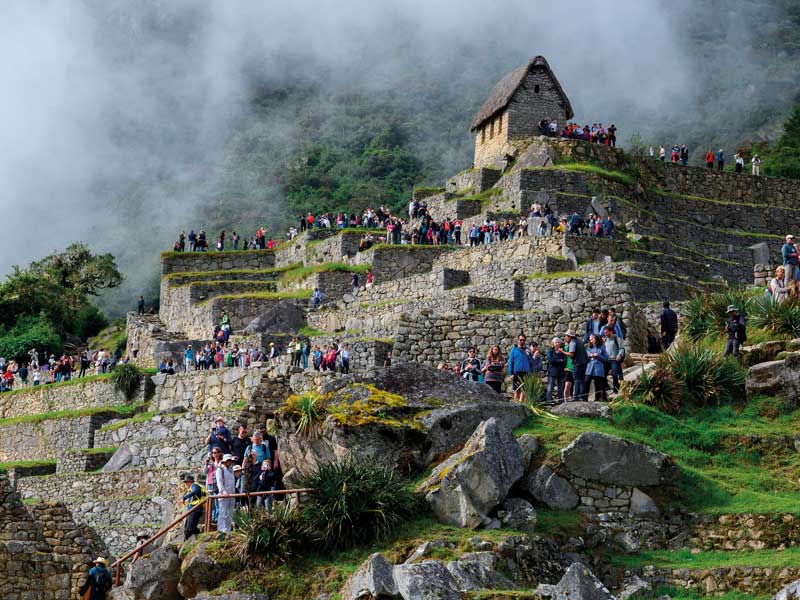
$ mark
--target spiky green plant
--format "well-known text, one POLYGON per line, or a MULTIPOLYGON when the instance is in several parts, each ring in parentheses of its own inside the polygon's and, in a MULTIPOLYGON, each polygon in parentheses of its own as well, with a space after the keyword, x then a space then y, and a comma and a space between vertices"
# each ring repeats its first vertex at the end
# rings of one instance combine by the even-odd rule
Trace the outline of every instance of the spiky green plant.
POLYGON ((316 394, 310 393, 305 393, 298 396, 293 404, 293 411, 299 416, 296 434, 306 439, 316 437, 325 419, 326 413, 324 402, 321 397, 316 394))
POLYGON ((235 556, 244 564, 251 564, 255 562, 260 564, 286 562, 302 544, 304 540, 298 511, 294 504, 287 502, 274 503, 272 511, 256 510, 251 513, 240 510, 233 514, 234 531, 231 537, 231 548, 235 556))
POLYGON ((699 294, 692 297, 682 306, 681 313, 683 318, 682 331, 692 339, 697 340, 710 333, 721 332, 725 330, 727 319, 726 309, 730 304, 737 307, 741 315, 747 317, 753 298, 753 291, 737 288, 731 288, 720 292, 699 294))
POLYGON ((666 413, 673 414, 678 413, 681 408, 681 391, 679 386, 675 381, 667 368, 658 365, 650 370, 643 370, 639 378, 631 382, 624 382, 621 387, 620 397, 625 401, 650 405, 666 413))
POLYGON ((299 486, 314 490, 301 506, 301 518, 304 524, 306 535, 323 549, 340 549, 373 542, 383 538, 416 513, 418 498, 408 485, 393 469, 382 466, 374 461, 352 456, 319 465, 317 470, 300 479, 299 486))
POLYGON ((535 416, 556 419, 557 417, 546 411, 544 402, 546 391, 546 386, 542 377, 535 373, 531 373, 523 378, 518 388, 522 392, 523 400, 525 404, 535 416))
POLYGON ((110 375, 116 389, 124 394, 126 399, 130 400, 138 389, 143 373, 137 366, 131 363, 117 364, 110 375))
POLYGON ((764 329, 771 333, 792 336, 800 335, 800 302, 796 299, 788 299, 780 304, 771 297, 761 296, 751 300, 749 324, 757 328, 764 329))

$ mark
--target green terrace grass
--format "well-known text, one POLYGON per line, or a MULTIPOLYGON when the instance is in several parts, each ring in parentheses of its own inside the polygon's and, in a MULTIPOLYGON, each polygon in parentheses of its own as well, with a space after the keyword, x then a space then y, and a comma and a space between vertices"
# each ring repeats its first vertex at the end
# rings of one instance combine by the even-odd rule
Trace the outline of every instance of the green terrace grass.
POLYGON ((147 422, 157 415, 168 416, 176 416, 184 413, 160 413, 156 411, 149 411, 136 414, 135 416, 110 423, 102 426, 99 430, 103 432, 114 431, 131 424, 147 422))
POLYGON ((326 332, 311 326, 306 325, 297 330, 297 335, 307 337, 313 337, 322 335, 326 335, 330 332, 326 332))
POLYGON ((164 259, 179 257, 189 258, 191 260, 199 260, 213 256, 232 256, 261 255, 274 254, 274 250, 255 250, 251 249, 239 250, 225 250, 221 252, 215 250, 210 247, 207 252, 192 252, 188 251, 182 252, 174 251, 165 251, 160 254, 161 258, 164 259))
POLYGON ((296 282, 301 281, 316 273, 327 272, 344 272, 364 274, 371 269, 371 265, 366 263, 354 265, 338 262, 331 262, 327 263, 299 267, 285 272, 281 277, 281 282, 296 282))
POLYGON ((559 271, 561 272, 545 273, 533 273, 524 277, 524 279, 532 280, 549 279, 576 278, 596 277, 600 275, 600 273, 579 271, 559 271))
POLYGON ((209 280, 191 281, 180 284, 176 287, 208 286, 209 287, 226 285, 257 286, 269 287, 270 286, 274 287, 277 283, 274 281, 264 281, 240 279, 225 279, 221 280, 209 280))
MULTIPOLYGON (((684 199, 690 201, 736 207, 749 208, 753 208, 763 210, 766 206, 761 204, 742 202, 726 201, 692 195, 676 193, 661 189, 655 188, 648 190, 660 196, 684 199)), ((800 212, 800 209, 785 207, 774 207, 789 211, 800 212)))
POLYGON ((54 459, 50 460, 34 460, 20 461, 0 462, 0 472, 6 472, 10 469, 15 468, 27 468, 50 467, 55 467, 57 461, 54 459))
POLYGON ((88 448, 78 451, 85 454, 103 454, 116 452, 117 447, 98 447, 94 448, 88 448))
POLYGON ((27 423, 35 423, 43 421, 59 419, 69 419, 108 413, 116 413, 121 418, 134 414, 144 406, 144 404, 137 404, 135 405, 121 405, 105 407, 90 407, 72 410, 66 410, 5 418, 0 420, 0 427, 9 426, 27 423))
POLYGON ((127 339, 126 324, 124 319, 120 319, 112 322, 95 336, 91 338, 90 347, 99 349, 104 348, 112 351, 119 347, 124 348, 127 339))
POLYGON ((460 249, 466 248, 466 246, 443 245, 421 244, 394 244, 380 243, 374 245, 364 252, 390 249, 409 252, 420 251, 426 251, 432 249, 443 249, 447 251, 454 251, 460 249))
MULTIPOLYGON (((35 392, 40 392, 43 390, 50 390, 63 387, 79 385, 88 382, 106 380, 111 379, 111 372, 98 375, 91 375, 79 378, 74 377, 68 381, 63 381, 51 383, 46 383, 42 382, 39 386, 33 386, 29 384, 27 387, 19 387, 9 392, 3 392, 3 396, 10 395, 16 395, 35 392)), ((47 374, 48 378, 50 374, 48 370, 47 374)))
POLYGON ((235 277, 237 275, 261 275, 268 276, 282 273, 286 271, 304 266, 302 262, 297 262, 288 265, 266 269, 237 269, 223 270, 201 271, 181 272, 171 273, 161 277, 168 280, 175 279, 196 277, 201 278, 219 276, 235 277))
POLYGON ((455 196, 448 201, 470 201, 479 202, 482 204, 487 204, 492 202, 502 195, 502 190, 499 188, 493 187, 476 194, 460 196, 455 196))
POLYGON ((688 549, 674 550, 650 551, 645 550, 635 555, 612 555, 610 559, 611 565, 629 568, 633 568, 651 565, 659 568, 676 569, 709 569, 721 567, 770 567, 774 568, 791 567, 800 567, 800 547, 795 546, 782 550, 724 551, 705 551, 694 554, 688 549))
POLYGON ((683 505, 694 511, 719 514, 730 513, 765 513, 782 512, 800 514, 800 458, 793 448, 780 451, 768 446, 761 447, 751 436, 794 436, 800 411, 780 406, 776 409, 774 399, 757 399, 743 406, 723 406, 701 410, 675 418, 650 407, 638 405, 626 405, 615 408, 612 421, 560 417, 556 420, 532 419, 516 432, 533 434, 540 439, 548 456, 557 457, 560 450, 585 431, 598 431, 648 445, 675 458, 681 469, 681 476, 673 487, 653 490, 653 494, 663 503, 683 505))
POLYGON ((445 191, 445 187, 417 187, 412 189, 412 193, 429 193, 434 194, 441 193, 445 191))
POLYGON ((294 290, 277 292, 253 292, 237 294, 224 294, 198 302, 198 307, 216 301, 225 301, 243 299, 261 299, 266 300, 299 299, 310 299, 312 292, 313 291, 309 289, 294 290))
POLYGON ((525 170, 553 170, 560 171, 581 172, 596 175, 600 177, 630 186, 634 185, 636 181, 636 177, 630 174, 619 171, 611 171, 590 163, 566 163, 543 167, 533 167, 525 170))
POLYGON ((472 308, 474 309, 469 309, 468 314, 473 315, 497 315, 520 314, 526 312, 521 309, 504 309, 482 308, 472 308))

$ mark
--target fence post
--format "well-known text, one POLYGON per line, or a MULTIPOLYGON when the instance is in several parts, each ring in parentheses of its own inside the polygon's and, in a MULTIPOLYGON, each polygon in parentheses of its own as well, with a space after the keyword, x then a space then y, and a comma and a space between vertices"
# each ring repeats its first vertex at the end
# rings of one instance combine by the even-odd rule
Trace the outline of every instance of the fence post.
POLYGON ((211 525, 211 499, 207 496, 204 509, 205 510, 204 521, 204 532, 207 533, 210 531, 211 525))

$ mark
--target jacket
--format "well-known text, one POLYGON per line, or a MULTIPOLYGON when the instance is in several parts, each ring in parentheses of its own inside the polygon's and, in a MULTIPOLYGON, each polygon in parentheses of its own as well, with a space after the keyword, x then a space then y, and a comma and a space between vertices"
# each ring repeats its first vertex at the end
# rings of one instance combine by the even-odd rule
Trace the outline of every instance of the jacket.
POLYGON ((509 374, 513 375, 532 372, 531 358, 525 349, 521 349, 517 346, 514 346, 509 353, 508 366, 508 370, 509 374))
POLYGON ((218 493, 223 494, 223 493, 234 494, 235 492, 235 477, 231 469, 222 465, 215 470, 215 478, 217 485, 218 493))
POLYGON ((110 571, 101 565, 97 564, 89 570, 86 581, 78 592, 82 595, 91 588, 90 600, 106 600, 107 591, 110 591, 113 585, 113 580, 110 571))
POLYGON ((562 353, 557 352, 552 348, 548 349, 546 354, 547 364, 547 373, 548 377, 560 378, 564 376, 564 371, 566 364, 566 355, 562 353))
POLYGON ((583 340, 584 345, 589 342, 589 336, 593 333, 597 333, 598 335, 602 335, 603 330, 606 324, 606 320, 601 316, 598 321, 599 325, 599 330, 597 331, 594 330, 594 319, 590 317, 587 320, 585 327, 585 334, 583 340))
POLYGON ((586 378, 596 376, 605 377, 605 364, 608 360, 608 356, 602 343, 599 347, 586 349, 588 355, 590 359, 586 371, 586 378))
POLYGON ((667 334, 674 335, 678 329, 678 317, 674 310, 670 308, 666 308, 661 312, 660 323, 661 330, 667 334))
POLYGON ((582 342, 578 338, 573 338, 570 343, 570 347, 574 343, 575 345, 573 353, 572 360, 573 367, 579 367, 583 366, 587 364, 589 359, 585 348, 582 342))
POLYGON ((792 244, 786 243, 781 247, 781 253, 784 265, 798 265, 798 259, 797 252, 795 248, 792 244))

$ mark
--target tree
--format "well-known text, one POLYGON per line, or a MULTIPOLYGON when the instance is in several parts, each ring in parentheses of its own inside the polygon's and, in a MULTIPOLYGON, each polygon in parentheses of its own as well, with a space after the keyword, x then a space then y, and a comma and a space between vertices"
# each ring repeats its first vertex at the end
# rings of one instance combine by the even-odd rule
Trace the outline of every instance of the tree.
POLYGON ((796 104, 789 118, 784 124, 784 132, 773 147, 769 149, 764 158, 764 170, 765 174, 772 176, 800 179, 800 104, 796 104))

